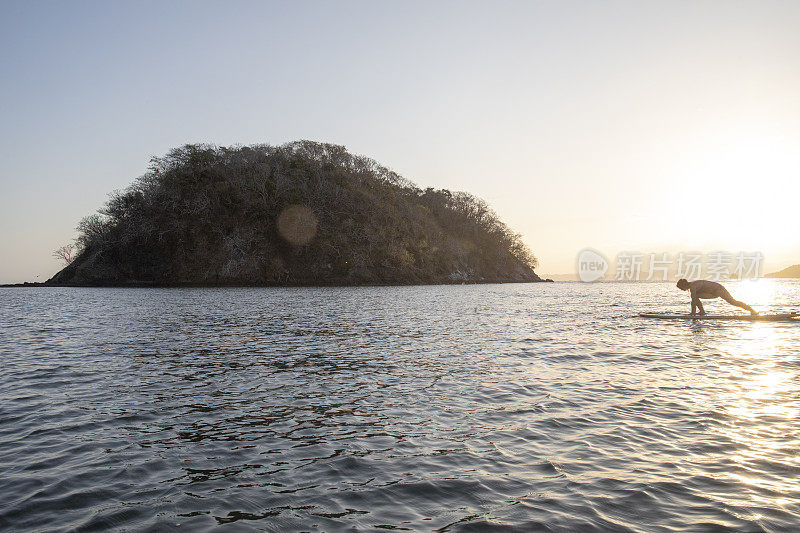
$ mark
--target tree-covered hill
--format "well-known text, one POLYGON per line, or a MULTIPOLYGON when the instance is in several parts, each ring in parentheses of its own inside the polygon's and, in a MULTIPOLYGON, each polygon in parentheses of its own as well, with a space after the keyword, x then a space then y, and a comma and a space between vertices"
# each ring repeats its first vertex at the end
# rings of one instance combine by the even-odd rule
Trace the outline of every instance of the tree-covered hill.
POLYGON ((795 279, 800 278, 800 263, 786 268, 780 271, 772 273, 766 274, 762 277, 769 278, 793 278, 795 279))
POLYGON ((350 154, 341 146, 300 140, 281 146, 257 145, 231 148, 189 144, 152 160, 148 171, 126 190, 114 193, 100 212, 81 220, 76 241, 56 252, 69 264, 47 284, 80 285, 178 285, 188 284, 307 285, 395 284, 500 281, 541 281, 533 270, 537 262, 515 233, 502 223, 485 202, 467 193, 419 188, 368 158, 350 154))

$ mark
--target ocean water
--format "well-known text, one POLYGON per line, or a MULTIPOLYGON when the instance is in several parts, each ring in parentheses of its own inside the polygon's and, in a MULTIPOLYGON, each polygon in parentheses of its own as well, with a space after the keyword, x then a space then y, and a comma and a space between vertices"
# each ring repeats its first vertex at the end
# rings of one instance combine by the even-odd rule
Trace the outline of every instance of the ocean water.
MULTIPOLYGON (((671 283, 544 284, 347 288, 103 289, 68 288, 0 289, 0 528, 21 531, 101 530, 376 531, 385 529, 429 531, 800 531, 800 323, 654 321, 634 316, 641 311, 688 311, 688 298, 671 283)), ((763 280, 728 284, 732 294, 766 312, 798 309, 800 282, 763 280)), ((723 311, 727 304, 711 302, 707 311, 723 311)))

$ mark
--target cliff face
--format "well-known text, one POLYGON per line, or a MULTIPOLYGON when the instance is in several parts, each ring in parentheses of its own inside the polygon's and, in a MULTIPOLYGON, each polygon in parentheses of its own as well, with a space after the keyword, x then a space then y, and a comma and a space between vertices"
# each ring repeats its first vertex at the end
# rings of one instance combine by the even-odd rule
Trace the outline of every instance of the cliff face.
POLYGON ((125 191, 113 194, 103 210, 82 220, 74 248, 77 256, 47 283, 61 285, 205 285, 228 284, 265 285, 329 285, 541 281, 533 270, 536 259, 483 201, 468 194, 429 189, 422 190, 368 158, 351 155, 341 146, 303 141, 276 147, 264 145, 229 148, 187 145, 151 162, 150 170, 125 191))

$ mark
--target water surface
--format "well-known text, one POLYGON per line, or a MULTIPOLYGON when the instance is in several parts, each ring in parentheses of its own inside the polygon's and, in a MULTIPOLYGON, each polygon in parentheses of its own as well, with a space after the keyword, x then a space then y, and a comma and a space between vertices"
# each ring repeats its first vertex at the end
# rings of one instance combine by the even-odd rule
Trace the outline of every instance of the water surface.
MULTIPOLYGON (((686 530, 793 531, 800 522, 800 377, 798 373, 800 323, 777 323, 658 321, 635 317, 639 311, 688 311, 688 298, 670 283, 554 284, 348 288, 120 289, 50 288, 0 289, 0 527, 23 531, 212 529, 336 531, 341 529, 624 531, 686 530)), ((767 312, 797 309, 800 287, 796 281, 764 281, 728 285, 733 295, 767 312)), ((723 302, 708 305, 709 312, 726 309, 723 302)))

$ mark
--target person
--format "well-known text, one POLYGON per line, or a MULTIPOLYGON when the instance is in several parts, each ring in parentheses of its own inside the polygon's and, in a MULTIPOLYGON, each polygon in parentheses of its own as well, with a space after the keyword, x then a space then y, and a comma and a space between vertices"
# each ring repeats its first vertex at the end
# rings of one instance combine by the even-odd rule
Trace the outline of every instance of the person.
POLYGON ((740 301, 734 299, 726 288, 719 283, 705 280, 697 280, 690 282, 686 279, 682 278, 677 283, 677 287, 682 290, 688 290, 691 295, 691 315, 698 314, 695 309, 699 309, 699 315, 706 315, 700 299, 706 299, 721 298, 730 304, 748 311, 754 316, 758 314, 752 307, 740 301))

